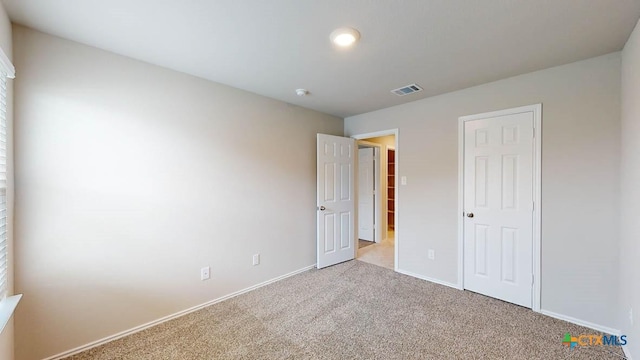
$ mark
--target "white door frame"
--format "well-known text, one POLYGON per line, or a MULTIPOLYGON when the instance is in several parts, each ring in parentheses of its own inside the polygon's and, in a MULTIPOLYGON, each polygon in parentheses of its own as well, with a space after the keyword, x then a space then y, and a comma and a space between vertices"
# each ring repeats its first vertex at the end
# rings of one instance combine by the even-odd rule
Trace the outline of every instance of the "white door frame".
MULTIPOLYGON (((394 192, 394 201, 396 210, 394 213, 394 232, 395 236, 394 247, 394 271, 398 272, 399 266, 399 246, 400 242, 399 219, 399 186, 397 186, 399 183, 399 160, 398 152, 399 146, 399 129, 394 129, 384 130, 375 132, 352 135, 351 138, 358 140, 377 137, 393 135, 395 136, 395 170, 396 184, 394 192)), ((357 222, 357 213, 354 215, 357 222)), ((358 192, 354 191, 357 197, 358 192)), ((357 160, 356 165, 357 167, 357 160)))
MULTIPOLYGON (((374 229, 374 242, 379 244, 382 240, 382 236, 383 232, 382 229, 381 206, 381 184, 380 180, 381 172, 381 163, 380 165, 381 157, 382 145, 375 143, 362 140, 357 140, 357 148, 364 147, 374 148, 374 157, 375 161, 374 168, 374 192, 375 196, 374 213, 375 222, 374 229)), ((358 172, 356 175, 356 181, 358 181, 358 185, 356 185, 356 190, 358 190, 359 182, 358 172)), ((357 206, 358 210, 359 206, 357 206)))
POLYGON ((541 312, 541 207, 541 148, 542 144, 541 140, 542 128, 542 103, 532 105, 478 114, 459 117, 458 142, 458 260, 458 288, 463 291, 464 287, 464 193, 464 125, 465 121, 529 112, 533 112, 534 118, 534 142, 533 197, 534 201, 533 222, 533 267, 532 272, 534 276, 532 288, 532 310, 536 312, 541 312))

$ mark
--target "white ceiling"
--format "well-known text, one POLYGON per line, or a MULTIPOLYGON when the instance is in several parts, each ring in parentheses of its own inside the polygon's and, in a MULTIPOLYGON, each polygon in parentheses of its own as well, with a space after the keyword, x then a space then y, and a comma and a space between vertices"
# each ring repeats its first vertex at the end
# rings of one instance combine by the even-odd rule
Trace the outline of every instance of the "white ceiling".
POLYGON ((640 0, 268 0, 3 0, 13 21, 51 34, 302 106, 343 117, 375 110, 512 76, 621 50, 640 15, 640 0), (362 34, 360 42, 348 51, 335 49, 329 41, 330 31, 343 26, 356 27, 362 34), (389 90, 415 82, 425 88, 423 92, 402 97, 391 94, 389 90), (296 97, 296 88, 307 88, 311 94, 306 97, 296 97))

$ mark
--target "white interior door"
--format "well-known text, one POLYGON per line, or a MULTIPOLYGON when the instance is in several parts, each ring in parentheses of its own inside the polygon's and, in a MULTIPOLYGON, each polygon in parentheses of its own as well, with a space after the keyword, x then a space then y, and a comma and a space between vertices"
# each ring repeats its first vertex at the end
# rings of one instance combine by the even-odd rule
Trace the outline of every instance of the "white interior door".
POLYGON ((358 150, 358 238, 362 240, 371 241, 375 241, 375 220, 375 183, 374 154, 375 148, 362 148, 358 150))
POLYGON ((355 181, 354 177, 356 140, 348 138, 322 134, 317 134, 317 141, 317 269, 329 266, 355 258, 355 231, 354 224, 355 204, 354 193, 355 181))
POLYGON ((534 116, 532 111, 464 121, 464 223, 463 227, 464 267, 464 288, 476 292, 526 307, 532 308, 533 244, 534 116))

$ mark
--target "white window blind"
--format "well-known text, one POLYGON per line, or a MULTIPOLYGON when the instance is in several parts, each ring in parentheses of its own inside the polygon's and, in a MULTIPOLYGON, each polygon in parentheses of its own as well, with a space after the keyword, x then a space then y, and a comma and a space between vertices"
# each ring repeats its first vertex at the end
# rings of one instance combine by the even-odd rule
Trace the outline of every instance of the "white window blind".
POLYGON ((4 300, 7 295, 8 273, 8 259, 7 222, 7 75, 5 70, 0 68, 0 301, 4 300))

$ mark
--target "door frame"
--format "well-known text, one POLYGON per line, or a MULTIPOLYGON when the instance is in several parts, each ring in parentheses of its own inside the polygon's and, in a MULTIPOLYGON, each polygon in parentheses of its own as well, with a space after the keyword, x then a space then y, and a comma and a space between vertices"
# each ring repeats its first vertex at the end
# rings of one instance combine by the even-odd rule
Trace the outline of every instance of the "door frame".
MULTIPOLYGON (((396 184, 398 184, 399 164, 399 158, 398 154, 399 144, 399 128, 391 129, 367 133, 362 133, 349 136, 358 141, 370 138, 393 135, 395 136, 395 168, 396 184)), ((400 243, 399 211, 399 186, 395 186, 394 193, 395 198, 394 201, 396 211, 394 213, 394 232, 395 236, 394 245, 394 271, 398 272, 399 266, 399 247, 400 243)), ((355 220, 358 221, 357 214, 357 205, 356 208, 355 220)), ((356 197, 359 191, 355 191, 356 197)), ((356 167, 358 163, 356 160, 356 167)), ((380 201, 382 200, 380 196, 380 201)), ((356 185, 357 187, 357 180, 356 185)))
MULTIPOLYGON (((361 147, 370 148, 374 148, 374 197, 375 195, 374 214, 375 221, 374 228, 374 242, 379 244, 382 240, 382 234, 381 201, 381 184, 380 180, 381 172, 381 149, 383 145, 363 140, 357 140, 356 143, 358 150, 361 147)), ((356 185, 355 190, 359 190, 359 177, 357 172, 356 179, 358 182, 356 185)), ((359 203, 357 203, 357 209, 356 216, 359 209, 359 203)), ((356 238, 359 239, 358 232, 356 232, 356 238)))
POLYGON ((533 166, 533 241, 532 262, 533 266, 532 293, 532 311, 541 312, 541 206, 541 165, 542 143, 542 103, 537 104, 459 117, 458 122, 458 285, 459 290, 464 290, 464 174, 464 125, 467 121, 528 112, 532 112, 534 117, 533 166))

